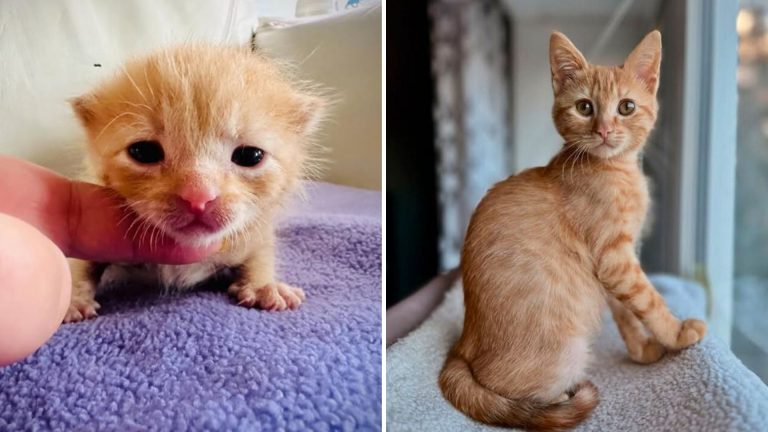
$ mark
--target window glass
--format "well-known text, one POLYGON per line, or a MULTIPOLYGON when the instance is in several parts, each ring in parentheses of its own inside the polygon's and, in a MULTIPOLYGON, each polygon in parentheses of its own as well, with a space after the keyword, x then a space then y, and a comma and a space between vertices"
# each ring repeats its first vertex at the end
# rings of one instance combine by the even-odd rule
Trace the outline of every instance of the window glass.
POLYGON ((745 7, 740 10, 737 20, 737 30, 739 34, 739 66, 737 75, 739 90, 737 148, 737 173, 735 223, 735 243, 734 324, 732 336, 732 346, 734 351, 748 367, 761 377, 763 381, 768 382, 768 282, 768 16, 763 8, 745 7))

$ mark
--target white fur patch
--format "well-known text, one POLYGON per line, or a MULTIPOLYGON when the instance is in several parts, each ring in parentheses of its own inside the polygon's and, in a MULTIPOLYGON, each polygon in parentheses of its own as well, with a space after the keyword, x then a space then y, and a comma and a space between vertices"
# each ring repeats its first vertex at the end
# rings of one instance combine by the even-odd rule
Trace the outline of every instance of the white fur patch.
POLYGON ((127 282, 146 285, 159 284, 166 288, 173 287, 180 290, 192 287, 212 276, 218 267, 211 263, 196 263, 187 265, 152 265, 136 266, 113 264, 106 268, 99 282, 99 287, 106 287, 127 282))
POLYGON ((549 400, 556 400, 561 394, 570 389, 576 384, 584 379, 586 369, 589 364, 591 356, 590 345, 590 339, 586 337, 575 337, 565 346, 560 357, 560 362, 557 367, 558 375, 557 385, 552 387, 549 393, 543 396, 549 400))
POLYGON ((199 283, 204 281, 214 274, 216 270, 216 266, 211 263, 204 263, 199 263, 184 265, 157 265, 157 271, 161 284, 166 287, 174 287, 178 289, 182 289, 189 288, 199 283))

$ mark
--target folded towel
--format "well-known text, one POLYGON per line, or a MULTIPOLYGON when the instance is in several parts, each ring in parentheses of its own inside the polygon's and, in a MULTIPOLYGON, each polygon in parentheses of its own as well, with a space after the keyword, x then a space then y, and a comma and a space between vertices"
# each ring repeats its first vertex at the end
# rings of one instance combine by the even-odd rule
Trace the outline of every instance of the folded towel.
POLYGON ((327 185, 310 186, 310 204, 301 204, 283 222, 279 232, 279 273, 286 282, 305 288, 307 300, 297 311, 269 312, 236 306, 224 291, 226 287, 167 295, 130 289, 102 295, 100 316, 94 320, 62 326, 49 342, 25 361, 0 369, 0 431, 41 430, 249 430, 379 430, 381 426, 381 254, 380 194, 327 185), (355 202, 366 211, 344 211, 344 203, 355 202))
MULTIPOLYGON (((575 430, 582 431, 676 431, 768 431, 768 388, 734 356, 723 342, 715 337, 707 336, 701 343, 677 354, 669 354, 653 365, 640 365, 631 362, 612 319, 606 314, 602 333, 593 344, 594 359, 587 376, 599 387, 601 401, 590 418, 575 430)), ((461 289, 457 286, 447 293, 445 300, 420 327, 387 350, 387 429, 391 431, 476 431, 498 429, 472 421, 454 408, 443 398, 437 385, 438 376, 447 352, 460 335, 463 317, 463 299, 461 289)), ((680 317, 704 317, 704 292, 695 284, 669 276, 654 276, 651 280, 664 297, 675 314, 680 317)))

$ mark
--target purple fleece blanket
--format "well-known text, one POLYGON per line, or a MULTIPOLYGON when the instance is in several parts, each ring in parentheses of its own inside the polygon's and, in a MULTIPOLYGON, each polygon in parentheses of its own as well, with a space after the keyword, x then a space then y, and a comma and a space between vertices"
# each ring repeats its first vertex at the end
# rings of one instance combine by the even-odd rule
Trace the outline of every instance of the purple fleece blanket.
POLYGON ((317 183, 308 187, 309 202, 294 207, 281 223, 278 273, 289 283, 304 287, 308 300, 297 311, 267 312, 235 306, 221 287, 163 296, 154 290, 124 290, 101 295, 101 316, 95 320, 62 326, 52 339, 28 359, 0 370, 0 431, 13 430, 253 430, 381 430, 381 230, 379 193, 317 183))

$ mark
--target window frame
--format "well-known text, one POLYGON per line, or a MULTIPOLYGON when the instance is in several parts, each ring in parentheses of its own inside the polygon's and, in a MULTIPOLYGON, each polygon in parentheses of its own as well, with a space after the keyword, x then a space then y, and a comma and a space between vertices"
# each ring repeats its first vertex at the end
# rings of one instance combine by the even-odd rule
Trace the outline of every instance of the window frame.
POLYGON ((733 320, 734 234, 738 93, 736 75, 738 67, 736 21, 739 3, 728 0, 688 0, 686 4, 685 23, 685 82, 680 184, 681 210, 678 216, 680 273, 697 280, 707 289, 710 332, 726 342, 730 342, 733 320))

